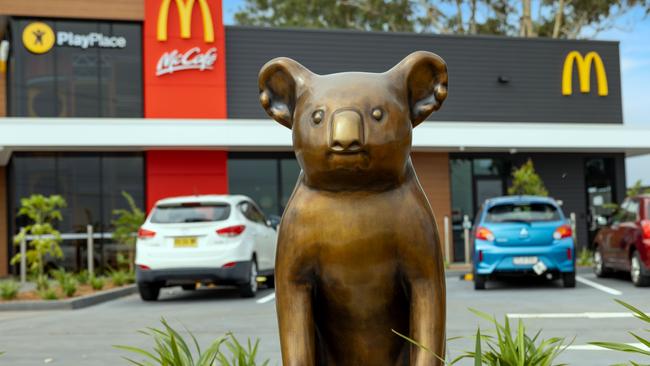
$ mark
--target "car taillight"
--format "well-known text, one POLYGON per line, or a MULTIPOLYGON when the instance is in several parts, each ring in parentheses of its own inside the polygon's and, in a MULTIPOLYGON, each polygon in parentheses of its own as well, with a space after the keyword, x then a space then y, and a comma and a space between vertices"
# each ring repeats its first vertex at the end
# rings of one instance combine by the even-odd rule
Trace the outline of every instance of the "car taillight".
POLYGON ((229 262, 225 264, 221 267, 226 268, 232 268, 236 266, 236 262, 229 262))
POLYGON ((644 239, 650 239, 650 220, 643 220, 640 222, 642 231, 642 235, 644 239))
POLYGON ((230 237, 234 237, 240 235, 245 229, 245 225, 236 225, 217 230, 216 233, 221 236, 230 237))
POLYGON ((146 239, 155 237, 156 233, 154 231, 141 228, 139 228, 137 235, 139 239, 146 239))
POLYGON ((488 229, 484 227, 478 227, 476 231, 476 236, 475 234, 476 239, 491 241, 495 241, 495 237, 493 233, 488 229))
POLYGON ((480 250, 478 252, 478 261, 481 262, 483 261, 483 252, 484 251, 480 250))
POLYGON ((148 266, 144 265, 138 265, 138 268, 141 270, 150 270, 152 269, 148 266))
POLYGON ((570 237, 572 236, 572 229, 570 225, 565 224, 557 228, 553 234, 553 239, 557 240, 570 237))

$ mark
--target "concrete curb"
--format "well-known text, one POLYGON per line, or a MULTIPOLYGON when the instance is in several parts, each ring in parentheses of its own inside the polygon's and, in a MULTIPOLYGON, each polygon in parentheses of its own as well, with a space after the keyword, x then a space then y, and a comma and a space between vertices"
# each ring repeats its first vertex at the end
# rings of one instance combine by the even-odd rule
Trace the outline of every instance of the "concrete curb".
POLYGON ((126 286, 76 298, 59 300, 27 301, 20 301, 0 303, 0 312, 5 311, 29 311, 52 310, 75 310, 95 305, 113 300, 133 294, 137 292, 137 285, 126 286))

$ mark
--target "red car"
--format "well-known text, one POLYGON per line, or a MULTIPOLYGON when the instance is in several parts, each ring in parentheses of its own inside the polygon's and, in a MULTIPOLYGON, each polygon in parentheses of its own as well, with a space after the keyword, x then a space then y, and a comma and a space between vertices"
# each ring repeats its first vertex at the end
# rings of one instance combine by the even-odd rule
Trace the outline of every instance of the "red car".
POLYGON ((602 277, 614 270, 630 272, 632 281, 637 286, 650 286, 650 194, 627 198, 607 223, 603 218, 599 216, 598 221, 605 224, 598 232, 594 240, 595 247, 593 261, 594 271, 597 276, 602 277))

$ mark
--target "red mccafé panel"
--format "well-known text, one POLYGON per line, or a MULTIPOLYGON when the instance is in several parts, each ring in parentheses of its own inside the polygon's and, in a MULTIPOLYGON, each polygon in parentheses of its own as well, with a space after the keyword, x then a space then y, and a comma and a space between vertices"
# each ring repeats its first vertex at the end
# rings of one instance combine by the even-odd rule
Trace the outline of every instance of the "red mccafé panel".
MULTIPOLYGON (((225 35, 222 20, 221 0, 145 0, 144 48, 145 118, 227 118, 226 102, 225 35), (157 40, 161 7, 166 18, 166 40, 157 40), (212 19, 213 40, 206 40, 204 21, 206 14, 212 19), (189 38, 181 38, 181 23, 190 28, 189 38), (181 20, 179 16, 184 12, 192 15, 181 20)), ((146 158, 147 209, 150 210, 156 201, 163 198, 181 195, 204 194, 224 194, 228 192, 227 166, 227 153, 223 151, 168 151, 147 151, 146 158)))
POLYGON ((152 208, 156 201, 163 198, 183 195, 204 194, 228 194, 227 165, 227 151, 203 151, 157 150, 146 152, 146 165, 147 185, 146 190, 148 211, 152 208))
POLYGON ((226 91, 226 74, 225 33, 222 20, 222 8, 220 0, 145 0, 144 48, 145 118, 227 118, 226 91), (190 38, 186 39, 181 37, 181 20, 179 16, 179 6, 191 11, 191 21, 189 22, 190 38), (214 36, 212 41, 205 41, 204 19, 207 12, 202 12, 201 2, 208 6, 214 36), (167 25, 166 40, 162 41, 157 39, 161 7, 163 7, 163 14, 167 14, 167 21, 162 23, 167 25), (164 73, 160 75, 159 64, 170 64, 161 61, 172 59, 175 54, 179 60, 187 56, 187 65, 179 64, 174 67, 162 67, 164 73), (189 68, 183 69, 188 66, 201 66, 201 60, 206 60, 208 53, 216 56, 216 60, 203 70, 189 68), (169 4, 167 12, 164 6, 165 2, 169 4))

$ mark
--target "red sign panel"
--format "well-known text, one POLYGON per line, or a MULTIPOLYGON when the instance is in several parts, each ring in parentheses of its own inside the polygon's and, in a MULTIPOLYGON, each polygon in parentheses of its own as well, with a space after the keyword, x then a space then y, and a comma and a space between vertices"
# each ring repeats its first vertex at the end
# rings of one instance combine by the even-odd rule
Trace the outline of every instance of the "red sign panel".
POLYGON ((222 19, 221 0, 145 0, 144 48, 145 118, 227 118, 226 106, 225 35, 222 19))

